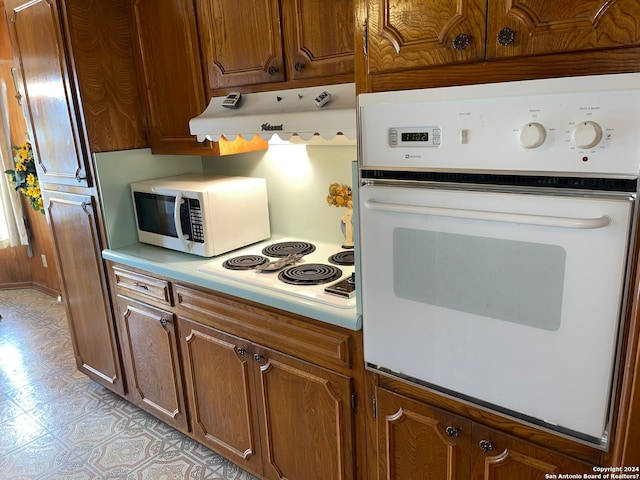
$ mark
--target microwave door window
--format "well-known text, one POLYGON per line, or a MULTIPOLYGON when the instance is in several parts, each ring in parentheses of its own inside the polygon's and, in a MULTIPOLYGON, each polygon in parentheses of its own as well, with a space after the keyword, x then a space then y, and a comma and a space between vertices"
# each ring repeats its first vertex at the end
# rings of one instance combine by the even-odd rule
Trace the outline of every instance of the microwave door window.
POLYGON ((178 237, 174 218, 174 208, 176 197, 172 196, 135 192, 135 198, 138 226, 140 230, 155 234, 177 238, 178 237))

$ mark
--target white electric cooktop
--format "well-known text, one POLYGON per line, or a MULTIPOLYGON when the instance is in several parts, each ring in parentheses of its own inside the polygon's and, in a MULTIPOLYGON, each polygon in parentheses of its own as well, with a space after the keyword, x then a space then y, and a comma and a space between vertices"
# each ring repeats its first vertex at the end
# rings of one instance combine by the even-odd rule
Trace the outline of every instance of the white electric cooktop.
POLYGON ((356 308, 355 286, 352 282, 355 269, 353 263, 353 249, 343 249, 341 245, 287 238, 264 242, 237 250, 199 266, 198 271, 226 278, 315 302, 342 308, 356 308), (259 270, 270 261, 276 261, 287 257, 290 253, 299 257, 297 261, 276 271, 259 270), (328 286, 334 293, 326 292, 328 286), (312 284, 317 281, 322 283, 312 284))

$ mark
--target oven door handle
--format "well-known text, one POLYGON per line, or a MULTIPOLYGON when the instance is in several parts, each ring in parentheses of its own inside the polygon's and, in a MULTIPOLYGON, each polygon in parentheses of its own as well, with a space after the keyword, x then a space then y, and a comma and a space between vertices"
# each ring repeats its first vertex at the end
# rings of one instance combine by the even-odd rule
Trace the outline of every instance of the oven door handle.
POLYGON ((611 222, 611 218, 606 215, 593 218, 562 217, 502 212, 485 211, 440 207, 434 207, 377 202, 374 198, 364 202, 364 206, 371 210, 411 214, 428 215, 501 222, 576 229, 596 229, 608 226, 611 222))

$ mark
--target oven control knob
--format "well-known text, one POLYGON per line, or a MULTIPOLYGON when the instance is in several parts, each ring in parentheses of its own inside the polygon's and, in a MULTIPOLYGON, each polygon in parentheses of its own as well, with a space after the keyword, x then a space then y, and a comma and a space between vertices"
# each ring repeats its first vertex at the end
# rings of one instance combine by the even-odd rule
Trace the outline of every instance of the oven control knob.
POLYGON ((520 130, 519 140, 522 146, 527 149, 533 149, 537 148, 543 144, 546 138, 546 128, 540 123, 533 122, 523 126, 520 130))
POLYGON ((598 123, 591 121, 586 121, 577 124, 572 133, 572 140, 579 149, 589 149, 594 147, 599 144, 602 139, 603 133, 602 127, 598 123))

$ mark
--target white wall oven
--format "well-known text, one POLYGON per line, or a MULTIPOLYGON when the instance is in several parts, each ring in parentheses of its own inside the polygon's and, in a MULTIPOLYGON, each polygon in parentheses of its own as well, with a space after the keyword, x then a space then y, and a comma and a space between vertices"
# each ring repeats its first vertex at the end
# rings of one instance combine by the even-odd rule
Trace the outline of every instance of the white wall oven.
POLYGON ((360 95, 359 100, 360 128, 360 184, 359 198, 362 304, 365 358, 368 368, 384 374, 396 376, 599 447, 606 450, 616 381, 636 214, 640 149, 640 74, 620 75, 553 79, 360 95))

